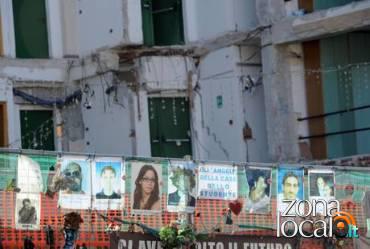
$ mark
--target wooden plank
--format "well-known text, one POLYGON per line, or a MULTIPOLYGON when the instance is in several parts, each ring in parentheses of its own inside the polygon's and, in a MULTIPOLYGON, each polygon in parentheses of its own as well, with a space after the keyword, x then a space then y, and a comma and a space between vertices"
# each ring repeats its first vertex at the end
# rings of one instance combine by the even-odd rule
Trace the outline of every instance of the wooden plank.
MULTIPOLYGON (((320 70, 320 46, 319 41, 311 41, 303 43, 304 59, 305 68, 306 72, 305 77, 306 92, 307 98, 307 110, 308 116, 318 115, 324 113, 322 80, 320 72, 311 73, 310 70, 320 70)), ((310 140, 310 146, 312 155, 314 159, 323 159, 327 158, 326 138, 316 138, 310 140)), ((318 119, 313 119, 308 121, 310 135, 321 134, 325 133, 325 121, 323 117, 318 119)))
POLYGON ((7 147, 8 143, 8 122, 7 111, 7 107, 6 103, 0 103, 0 147, 7 147))

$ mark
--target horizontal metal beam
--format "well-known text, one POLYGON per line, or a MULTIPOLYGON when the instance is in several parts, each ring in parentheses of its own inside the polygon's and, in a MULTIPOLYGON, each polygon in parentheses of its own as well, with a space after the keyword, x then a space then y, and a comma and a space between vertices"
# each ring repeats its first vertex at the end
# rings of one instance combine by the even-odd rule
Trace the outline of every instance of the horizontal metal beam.
MULTIPOLYGON (((279 164, 283 164, 289 166, 298 168, 311 169, 328 169, 348 171, 350 170, 363 171, 370 171, 370 167, 343 166, 337 165, 317 165, 321 163, 317 161, 309 162, 282 162, 270 163, 248 162, 217 161, 209 160, 191 160, 196 163, 225 164, 229 165, 231 164, 240 167, 251 167, 274 168, 278 168, 279 164)), ((176 158, 169 158, 157 157, 149 158, 137 156, 119 155, 96 154, 72 152, 52 151, 29 150, 6 148, 0 148, 0 153, 12 153, 30 155, 39 155, 60 156, 64 155, 81 156, 85 156, 89 158, 102 157, 118 157, 130 159, 153 161, 159 161, 168 160, 181 161, 186 159, 176 158)), ((344 160, 347 158, 339 158, 337 159, 326 159, 329 160, 344 160)), ((358 157, 362 155, 357 155, 358 157)))

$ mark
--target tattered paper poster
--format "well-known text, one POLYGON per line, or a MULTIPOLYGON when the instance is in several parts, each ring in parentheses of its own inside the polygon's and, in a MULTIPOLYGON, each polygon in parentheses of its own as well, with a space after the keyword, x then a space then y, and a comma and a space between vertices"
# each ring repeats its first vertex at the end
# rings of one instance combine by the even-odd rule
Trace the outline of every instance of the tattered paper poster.
POLYGON ((266 168, 248 167, 245 172, 246 172, 246 178, 248 185, 249 190, 247 196, 245 206, 247 213, 268 213, 270 210, 271 186, 272 175, 272 171, 270 168, 266 168))
POLYGON ((238 198, 238 178, 237 174, 238 170, 236 166, 227 165, 221 164, 208 163, 204 163, 199 165, 198 172, 198 187, 197 189, 198 197, 202 199, 209 199, 230 200, 234 200, 238 198))
POLYGON ((190 161, 177 161, 171 160, 168 175, 167 206, 167 210, 171 212, 194 212, 196 201, 196 187, 195 164, 190 161))

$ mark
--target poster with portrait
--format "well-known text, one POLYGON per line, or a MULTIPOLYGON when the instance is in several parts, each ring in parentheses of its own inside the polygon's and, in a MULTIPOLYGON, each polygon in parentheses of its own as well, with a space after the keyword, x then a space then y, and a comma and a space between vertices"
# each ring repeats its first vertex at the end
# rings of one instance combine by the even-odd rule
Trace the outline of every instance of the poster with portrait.
POLYGON ((25 193, 16 193, 16 202, 15 219, 16 229, 21 230, 40 230, 40 207, 41 209, 40 200, 40 193, 35 194, 25 193))
POLYGON ((159 213, 161 212, 162 190, 162 164, 157 162, 152 162, 130 161, 131 173, 131 206, 133 214, 140 214, 147 215, 159 213))
POLYGON ((221 164, 209 163, 203 163, 199 165, 198 172, 198 179, 197 196, 201 199, 207 199, 230 200, 236 200, 238 197, 238 170, 237 166, 221 164))
POLYGON ((167 206, 167 210, 171 212, 194 212, 196 203, 196 185, 195 164, 190 161, 180 161, 170 160, 170 166, 168 172, 167 206))
POLYGON ((17 180, 17 185, 20 190, 20 192, 25 193, 32 193, 37 194, 43 192, 43 180, 41 171, 40 166, 36 161, 25 155, 19 155, 18 157, 17 180))
MULTIPOLYGON (((277 179, 277 193, 278 191, 277 200, 278 208, 277 210, 281 213, 285 211, 288 208, 289 202, 284 202, 284 200, 304 200, 304 169, 298 166, 291 166, 281 165, 278 170, 277 179)), ((301 205, 296 209, 298 210, 303 213, 304 211, 304 205, 301 205)), ((296 210, 295 205, 291 210, 290 214, 296 214, 295 210, 296 210)))
POLYGON ((60 177, 63 179, 63 186, 60 191, 59 196, 59 205, 61 208, 72 209, 87 209, 91 208, 91 170, 90 160, 86 157, 78 156, 74 157, 70 156, 63 156, 60 163, 61 163, 60 177))
POLYGON ((248 189, 245 206, 246 212, 251 213, 268 213, 270 210, 271 189, 272 175, 272 170, 269 168, 247 167, 245 171, 246 178, 248 185, 248 189))
MULTIPOLYGON (((309 199, 312 203, 313 200, 323 200, 328 204, 330 200, 335 200, 335 175, 333 170, 319 169, 310 169, 308 172, 308 179, 309 199)), ((316 206, 316 211, 320 213, 324 213, 324 207, 325 209, 324 203, 318 202, 316 206)), ((331 203, 330 206, 333 207, 335 203, 331 203)))
POLYGON ((95 209, 100 210, 119 210, 123 208, 124 201, 125 185, 125 166, 121 159, 117 158, 97 158, 93 163, 93 180, 94 184, 92 185, 93 199, 94 200, 93 205, 95 209))

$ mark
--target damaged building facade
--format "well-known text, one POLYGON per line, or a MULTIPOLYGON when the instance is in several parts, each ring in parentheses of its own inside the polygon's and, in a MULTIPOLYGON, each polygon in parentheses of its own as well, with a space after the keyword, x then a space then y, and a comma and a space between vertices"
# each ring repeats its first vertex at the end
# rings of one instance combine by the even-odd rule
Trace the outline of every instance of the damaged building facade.
MULTIPOLYGON (((260 25, 271 25, 270 30, 265 30, 261 36, 261 49, 263 69, 263 79, 266 113, 267 134, 269 147, 269 154, 274 161, 289 160, 320 160, 328 158, 339 158, 370 153, 370 132, 369 105, 370 93, 369 84, 370 34, 369 30, 370 18, 370 1, 326 1, 320 0, 298 1, 283 1, 263 0, 256 1, 258 18, 260 25)), ((353 157, 348 164, 356 164, 357 157, 353 157)), ((369 163, 369 157, 364 156, 367 166, 369 163)))
POLYGON ((242 0, 165 1, 97 0, 64 1, 38 0, 31 4, 21 0, 3 0, 0 5, 2 34, 0 80, 1 147, 65 151, 104 154, 132 155, 181 158, 189 154, 193 159, 245 162, 293 161, 345 157, 370 152, 369 113, 369 44, 370 1, 336 1, 312 0, 308 1, 242 0))
POLYGON ((268 161, 264 111, 260 54, 257 23, 254 3, 247 1, 145 1, 115 0, 105 2, 97 1, 57 1, 39 0, 36 5, 22 1, 1 1, 3 45, 1 97, 4 123, 2 147, 68 151, 93 153, 169 157, 181 157, 189 155, 197 159, 248 161, 268 161), (217 10, 204 15, 210 5, 217 10))

